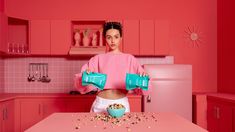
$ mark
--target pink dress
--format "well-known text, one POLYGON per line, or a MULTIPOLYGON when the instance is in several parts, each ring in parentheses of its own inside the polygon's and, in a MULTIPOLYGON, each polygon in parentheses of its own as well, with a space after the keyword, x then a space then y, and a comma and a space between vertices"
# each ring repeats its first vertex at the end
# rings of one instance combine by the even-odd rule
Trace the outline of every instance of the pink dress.
MULTIPOLYGON (((126 73, 129 73, 140 74, 144 72, 144 70, 137 60, 133 55, 122 53, 113 53, 107 52, 109 53, 101 54, 97 55, 91 58, 88 63, 84 65, 81 69, 81 73, 75 75, 75 88, 82 94, 84 94, 93 90, 96 90, 97 88, 91 85, 85 87, 81 85, 81 80, 82 72, 89 68, 91 71, 100 73, 107 74, 107 80, 104 89, 125 89, 125 83, 126 73)), ((142 90, 138 88, 137 88, 133 90, 138 94, 144 94, 144 95, 148 94, 149 90, 147 91, 142 90)), ((149 88, 150 90, 150 86, 149 84, 149 88)))

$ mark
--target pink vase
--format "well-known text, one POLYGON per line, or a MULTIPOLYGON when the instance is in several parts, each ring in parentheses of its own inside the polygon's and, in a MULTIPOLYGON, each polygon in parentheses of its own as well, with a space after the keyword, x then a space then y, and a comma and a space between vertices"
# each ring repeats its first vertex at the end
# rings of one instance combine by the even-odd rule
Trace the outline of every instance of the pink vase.
POLYGON ((89 46, 90 42, 90 38, 88 36, 84 36, 83 39, 83 46, 89 46))
POLYGON ((81 39, 80 33, 78 32, 77 31, 74 35, 75 42, 75 46, 78 47, 79 47, 81 39))

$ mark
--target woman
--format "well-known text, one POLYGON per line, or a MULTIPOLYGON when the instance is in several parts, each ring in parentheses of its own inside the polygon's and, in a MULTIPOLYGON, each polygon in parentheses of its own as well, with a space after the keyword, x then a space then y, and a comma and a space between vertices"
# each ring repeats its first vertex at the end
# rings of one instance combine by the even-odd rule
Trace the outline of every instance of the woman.
MULTIPOLYGON (((104 54, 100 54, 95 56, 90 59, 88 63, 83 66, 80 74, 76 74, 75 82, 75 86, 80 93, 84 94, 88 92, 95 91, 98 89, 91 85, 85 87, 81 86, 81 78, 82 72, 86 71, 87 73, 92 72, 96 72, 100 73, 107 74, 107 79, 104 90, 100 91, 99 89, 95 100, 91 108, 91 112, 106 112, 106 109, 109 104, 118 103, 122 104, 126 107, 126 112, 130 112, 130 109, 128 99, 126 96, 127 92, 125 89, 125 81, 126 73, 132 73, 139 74, 142 76, 146 75, 142 67, 137 61, 135 57, 129 54, 122 53, 119 48, 119 46, 122 40, 122 27, 120 23, 116 22, 108 22, 104 24, 103 31, 103 35, 109 48, 108 52, 104 54)), ((133 89, 138 94, 145 94, 146 91, 143 91, 139 89, 133 89)))

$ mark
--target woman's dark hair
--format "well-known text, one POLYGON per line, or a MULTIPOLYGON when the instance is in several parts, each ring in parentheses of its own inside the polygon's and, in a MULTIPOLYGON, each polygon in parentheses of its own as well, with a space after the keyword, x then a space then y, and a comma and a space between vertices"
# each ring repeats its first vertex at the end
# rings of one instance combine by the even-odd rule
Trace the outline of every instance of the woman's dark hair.
POLYGON ((103 26, 103 36, 106 37, 106 34, 107 30, 112 29, 117 29, 119 31, 121 38, 122 36, 122 27, 121 23, 117 22, 106 22, 103 26))

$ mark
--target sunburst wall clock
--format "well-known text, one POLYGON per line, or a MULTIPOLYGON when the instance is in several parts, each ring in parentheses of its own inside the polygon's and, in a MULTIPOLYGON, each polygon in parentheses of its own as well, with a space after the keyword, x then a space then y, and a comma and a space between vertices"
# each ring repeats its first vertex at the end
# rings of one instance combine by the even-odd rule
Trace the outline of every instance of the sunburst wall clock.
POLYGON ((185 32, 185 39, 191 44, 192 44, 193 47, 199 47, 202 42, 203 42, 202 37, 202 33, 197 26, 187 26, 184 32, 185 32))

